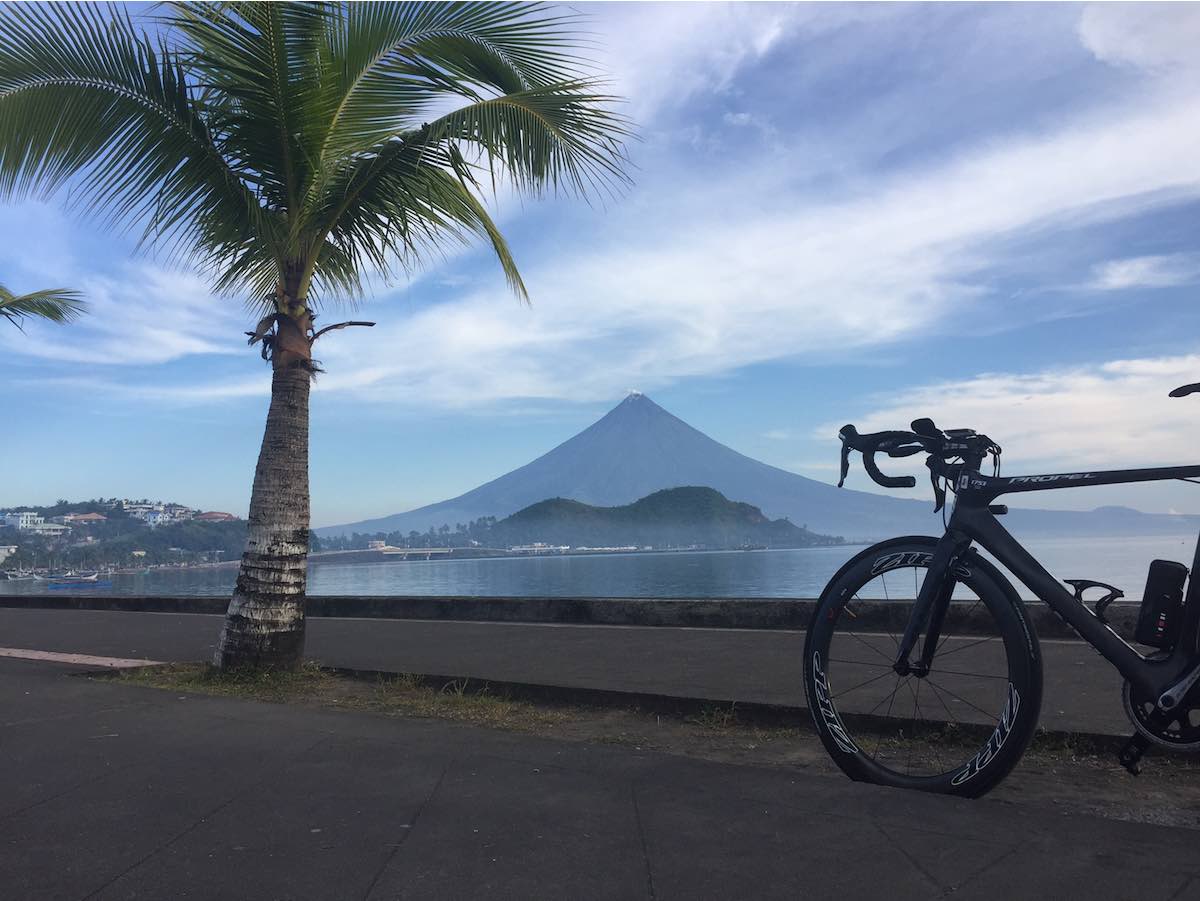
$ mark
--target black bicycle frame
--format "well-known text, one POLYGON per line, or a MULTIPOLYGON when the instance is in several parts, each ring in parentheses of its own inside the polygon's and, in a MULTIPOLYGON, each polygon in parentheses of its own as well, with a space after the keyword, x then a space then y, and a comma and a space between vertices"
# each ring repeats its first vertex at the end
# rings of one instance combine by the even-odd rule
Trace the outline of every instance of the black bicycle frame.
MULTIPOLYGON (((939 543, 915 604, 897 662, 898 670, 910 671, 909 657, 918 635, 932 614, 934 631, 938 631, 953 585, 948 576, 952 563, 966 553, 972 541, 984 548, 1088 642, 1128 680, 1153 699, 1198 666, 1200 630, 1200 542, 1196 550, 1184 608, 1180 639, 1171 654, 1149 659, 1125 641, 1047 571, 995 518, 996 514, 988 505, 1005 494, 1097 485, 1200 478, 1200 466, 1189 466, 1006 477, 989 477, 963 467, 955 475, 956 501, 945 534, 939 543)), ((927 639, 924 664, 932 650, 927 639)))

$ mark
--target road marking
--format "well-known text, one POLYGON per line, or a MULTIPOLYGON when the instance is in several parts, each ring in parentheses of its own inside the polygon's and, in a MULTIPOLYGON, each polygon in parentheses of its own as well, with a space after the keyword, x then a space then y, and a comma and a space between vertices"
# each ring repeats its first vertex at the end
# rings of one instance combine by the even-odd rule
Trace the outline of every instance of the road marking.
POLYGON ((133 659, 53 652, 15 648, 0 648, 0 657, 43 661, 113 668, 125 668, 155 665, 162 665, 161 661, 142 659, 133 659))

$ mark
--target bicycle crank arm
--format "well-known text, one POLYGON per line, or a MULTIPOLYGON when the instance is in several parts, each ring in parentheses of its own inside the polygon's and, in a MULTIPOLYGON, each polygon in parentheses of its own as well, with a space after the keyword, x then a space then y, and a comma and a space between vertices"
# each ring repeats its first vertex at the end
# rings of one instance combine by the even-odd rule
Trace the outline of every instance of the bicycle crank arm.
POLYGON ((1187 695, 1192 687, 1200 678, 1200 664, 1196 665, 1192 670, 1176 683, 1167 688, 1159 697, 1157 707, 1163 711, 1170 711, 1180 704, 1187 695))

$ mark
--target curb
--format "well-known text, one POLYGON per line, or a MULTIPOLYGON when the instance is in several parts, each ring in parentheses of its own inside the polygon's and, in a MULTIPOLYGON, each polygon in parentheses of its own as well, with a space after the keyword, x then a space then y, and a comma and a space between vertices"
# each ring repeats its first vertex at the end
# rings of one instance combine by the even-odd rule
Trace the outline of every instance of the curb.
MULTIPOLYGON (((465 596, 309 596, 306 601, 306 616, 315 617, 546 624, 729 629, 779 629, 805 631, 816 603, 814 599, 672 598, 469 597, 465 596)), ((225 597, 121 596, 98 594, 64 595, 0 595, 0 608, 223 615, 229 603, 225 597)), ((907 620, 909 604, 898 602, 865 603, 859 610, 859 628, 901 632, 907 620)), ((1041 638, 1078 639, 1076 632, 1040 601, 1025 601, 1030 620, 1041 638)), ((1120 601, 1107 609, 1113 629, 1126 640, 1131 640, 1140 604, 1120 601)), ((970 632, 975 618, 986 631, 989 621, 972 615, 966 607, 951 608, 949 621, 962 631, 970 632)))

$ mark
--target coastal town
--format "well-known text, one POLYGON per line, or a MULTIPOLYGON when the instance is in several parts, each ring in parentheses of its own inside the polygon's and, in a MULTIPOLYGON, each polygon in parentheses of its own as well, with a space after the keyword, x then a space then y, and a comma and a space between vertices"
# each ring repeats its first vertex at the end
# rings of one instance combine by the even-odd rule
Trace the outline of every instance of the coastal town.
POLYGON ((218 562, 231 556, 244 536, 244 522, 229 512, 196 509, 173 501, 114 498, 77 502, 62 500, 49 507, 25 506, 0 510, 0 578, 6 581, 43 580, 97 581, 101 574, 163 566, 175 566, 218 562))

